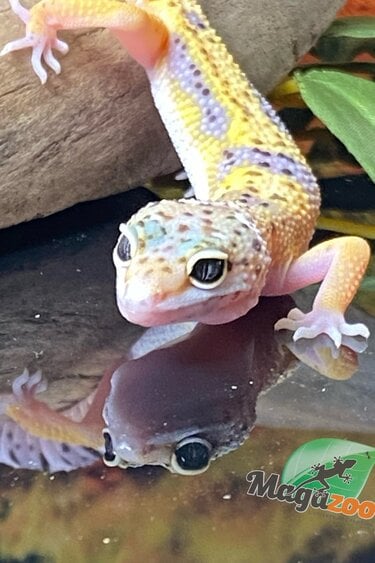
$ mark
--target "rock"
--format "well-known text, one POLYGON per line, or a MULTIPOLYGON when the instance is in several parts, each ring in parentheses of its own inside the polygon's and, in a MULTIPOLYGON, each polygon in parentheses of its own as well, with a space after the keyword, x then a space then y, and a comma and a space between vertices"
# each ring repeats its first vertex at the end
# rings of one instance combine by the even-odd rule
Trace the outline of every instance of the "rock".
POLYGON ((40 221, 36 221, 0 231, 0 295, 5 297, 1 299, 0 330, 0 394, 9 390, 9 382, 27 366, 31 373, 41 368, 45 377, 54 382, 51 392, 62 374, 68 375, 65 387, 65 397, 68 402, 84 395, 104 372, 126 355, 130 345, 144 330, 125 321, 118 312, 115 299, 115 273, 112 261, 112 251, 118 237, 120 216, 126 220, 141 207, 150 201, 155 201, 155 196, 146 190, 139 188, 101 201, 86 202, 40 221))
MULTIPOLYGON (((178 170, 179 162, 152 102, 143 70, 132 61, 106 30, 61 33, 71 46, 71 52, 63 61, 63 73, 59 76, 50 76, 46 86, 42 87, 30 67, 30 54, 24 50, 1 58, 0 111, 2 117, 0 129, 0 163, 2 180, 0 187, 0 228, 48 215, 82 201, 104 197, 121 191, 148 178, 178 170)), ((287 4, 274 0, 207 0, 202 3, 211 20, 249 76, 262 91, 266 92, 288 71, 333 19, 336 11, 345 3, 341 0, 291 0, 287 4)), ((24 34, 23 24, 11 11, 6 0, 0 0, 0 45, 24 34)), ((25 0, 26 7, 34 4, 25 0)))

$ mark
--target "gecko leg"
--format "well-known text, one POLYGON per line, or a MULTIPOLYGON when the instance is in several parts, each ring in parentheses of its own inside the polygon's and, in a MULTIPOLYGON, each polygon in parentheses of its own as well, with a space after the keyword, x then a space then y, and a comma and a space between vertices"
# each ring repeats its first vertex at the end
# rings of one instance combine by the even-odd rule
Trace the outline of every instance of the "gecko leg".
POLYGON ((26 25, 26 32, 25 37, 6 44, 0 53, 0 57, 14 51, 29 47, 33 50, 31 60, 34 71, 44 85, 47 79, 47 73, 43 66, 42 61, 59 75, 61 68, 60 64, 53 54, 51 49, 55 49, 64 54, 68 52, 68 45, 57 38, 57 29, 78 29, 86 27, 103 27, 108 28, 113 32, 130 54, 134 58, 145 68, 151 68, 163 53, 167 45, 168 35, 167 29, 157 17, 138 7, 115 0, 100 0, 96 3, 89 0, 43 0, 35 5, 29 10, 22 7, 18 0, 9 0, 12 9, 26 25))
POLYGON ((337 348, 341 345, 343 336, 360 336, 366 339, 369 335, 369 329, 363 324, 350 324, 345 321, 344 314, 355 294, 366 269, 370 255, 369 246, 365 240, 357 237, 341 237, 320 244, 306 252, 291 265, 280 288, 280 293, 290 293, 313 283, 322 282, 313 304, 312 312, 304 313, 298 309, 291 310, 287 318, 279 320, 275 326, 275 330, 286 329, 295 331, 293 337, 295 341, 301 338, 313 338, 320 334, 327 334, 333 341, 337 348))

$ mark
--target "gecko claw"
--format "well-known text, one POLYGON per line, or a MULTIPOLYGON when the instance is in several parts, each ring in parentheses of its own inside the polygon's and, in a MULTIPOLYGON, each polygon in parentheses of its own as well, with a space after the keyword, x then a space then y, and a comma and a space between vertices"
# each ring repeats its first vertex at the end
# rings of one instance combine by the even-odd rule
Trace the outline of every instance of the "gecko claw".
POLYGON ((0 56, 4 56, 9 53, 14 51, 23 49, 24 48, 32 47, 33 43, 32 38, 25 37, 25 38, 18 39, 10 42, 6 44, 0 52, 0 56))
POLYGON ((31 62, 35 73, 38 77, 43 85, 46 83, 48 75, 42 64, 43 59, 47 66, 53 70, 56 74, 60 74, 61 70, 61 65, 54 55, 51 49, 55 49, 65 55, 69 50, 68 44, 54 37, 49 37, 30 35, 20 39, 16 40, 6 44, 0 53, 1 57, 13 51, 19 50, 30 47, 32 48, 32 53, 31 62))
POLYGON ((298 309, 298 308, 294 308, 289 312, 288 317, 289 320, 296 321, 301 320, 304 316, 304 315, 301 310, 298 309))
POLYGON ((57 50, 64 55, 66 55, 69 51, 69 45, 65 42, 57 38, 56 38, 52 47, 53 48, 57 50))
POLYGON ((35 73, 36 73, 40 80, 42 84, 45 84, 47 80, 47 73, 43 67, 41 63, 43 52, 45 47, 42 43, 38 43, 34 45, 31 59, 31 63, 35 73))
POLYGON ((25 400, 35 395, 45 391, 47 388, 47 381, 43 379, 42 374, 40 370, 31 375, 30 374, 27 368, 25 368, 22 374, 15 379, 12 384, 12 391, 15 397, 20 401, 25 400))
POLYGON ((59 62, 54 56, 52 52, 51 45, 47 46, 43 55, 45 62, 56 74, 60 74, 61 72, 61 66, 59 62))
POLYGON ((366 340, 370 337, 370 332, 366 325, 362 323, 353 324, 349 324, 345 323, 345 332, 344 330, 342 334, 348 336, 361 336, 366 340))
POLYGON ((56 29, 52 26, 46 23, 39 33, 33 33, 30 21, 31 17, 30 12, 21 6, 18 0, 9 0, 12 9, 21 19, 26 25, 26 37, 12 41, 5 45, 1 51, 0 56, 3 56, 11 52, 27 48, 32 48, 31 62, 34 71, 43 85, 47 82, 48 74, 43 66, 42 61, 58 75, 61 71, 61 65, 54 55, 51 49, 55 49, 64 55, 69 51, 69 47, 65 42, 58 39, 56 33, 56 29))
POLYGON ((314 310, 306 314, 297 309, 292 309, 289 313, 287 318, 280 319, 275 325, 275 330, 283 330, 283 329, 295 331, 293 337, 293 342, 303 338, 308 339, 312 339, 321 334, 326 334, 333 342, 337 349, 341 346, 346 337, 354 337, 356 336, 363 337, 366 341, 370 333, 367 327, 363 323, 351 324, 346 322, 343 315, 334 311, 326 310, 314 310))

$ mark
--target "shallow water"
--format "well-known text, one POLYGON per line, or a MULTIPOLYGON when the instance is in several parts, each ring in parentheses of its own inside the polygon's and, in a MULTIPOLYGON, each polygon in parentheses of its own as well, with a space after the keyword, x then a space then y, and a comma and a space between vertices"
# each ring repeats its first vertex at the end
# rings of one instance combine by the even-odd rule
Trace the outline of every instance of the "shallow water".
MULTIPOLYGON (((279 338, 273 331, 273 323, 294 305, 290 297, 264 300, 245 318, 222 327, 198 327, 185 339, 171 331, 158 330, 149 333, 124 321, 116 310, 111 252, 117 237, 118 223, 139 204, 140 193, 126 194, 106 206, 84 207, 51 220, 48 228, 16 229, 4 236, 0 266, 1 315, 0 319, 1 379, 0 454, 1 458, 0 535, 0 561, 49 561, 100 562, 113 561, 260 562, 375 561, 374 521, 312 508, 300 513, 291 503, 248 495, 247 473, 256 470, 280 474, 289 456, 302 444, 318 438, 341 438, 373 446, 375 439, 374 337, 359 358, 359 367, 351 379, 337 380, 355 370, 356 357, 345 352, 330 365, 330 379, 297 360, 292 351, 311 364, 311 348, 295 350, 287 337, 279 338), (11 423, 5 412, 13 380, 27 367, 32 373, 41 368, 49 389, 39 397, 60 414, 77 404, 85 411, 88 395, 97 390, 87 416, 93 432, 72 433, 68 423, 58 425, 61 439, 52 441, 36 435, 50 432, 55 422, 26 432, 11 423), (200 464, 208 442, 211 462, 206 472, 191 476, 174 474, 157 464, 170 465, 177 445, 190 436, 201 436, 203 448, 185 451, 191 466, 200 464), (101 457, 105 447, 100 428, 108 426, 113 447, 130 465, 152 463, 143 467, 123 469, 104 466, 101 457), (101 221, 90 224, 94 209, 107 209, 101 221), (161 339, 167 342, 178 336, 180 341, 167 348, 157 349, 161 339), (40 465, 40 469, 70 469, 55 473, 24 469, 40 465)), ((375 319, 353 306, 348 318, 366 323, 375 335, 375 319)), ((375 477, 371 474, 358 499, 374 500, 375 477)), ((298 306, 307 307, 313 297, 314 288, 293 296, 298 306)), ((316 345, 318 355, 325 347, 323 342, 316 345)), ((325 352, 320 363, 327 367, 325 352)))

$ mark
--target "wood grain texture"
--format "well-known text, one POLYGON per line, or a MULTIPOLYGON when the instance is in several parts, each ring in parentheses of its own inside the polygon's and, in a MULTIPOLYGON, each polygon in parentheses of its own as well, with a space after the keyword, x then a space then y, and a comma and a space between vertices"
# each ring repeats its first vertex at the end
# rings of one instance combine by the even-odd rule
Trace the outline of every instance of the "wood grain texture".
MULTIPOLYGON (((61 36, 70 44, 71 51, 62 61, 63 71, 60 76, 50 76, 46 86, 42 87, 30 67, 30 53, 23 51, 0 58, 0 228, 48 215, 82 201, 104 197, 122 191, 151 177, 169 173, 179 168, 179 162, 153 104, 144 71, 132 61, 105 29, 96 31, 62 32, 61 36)), ((291 69, 298 58, 309 49, 319 35, 329 24, 344 1, 338 0, 202 0, 202 4, 210 19, 250 78, 261 91, 267 92, 291 69)), ((7 0, 0 0, 0 45, 23 35, 23 25, 9 8, 7 0)), ((36 3, 24 0, 25 7, 36 3)))

